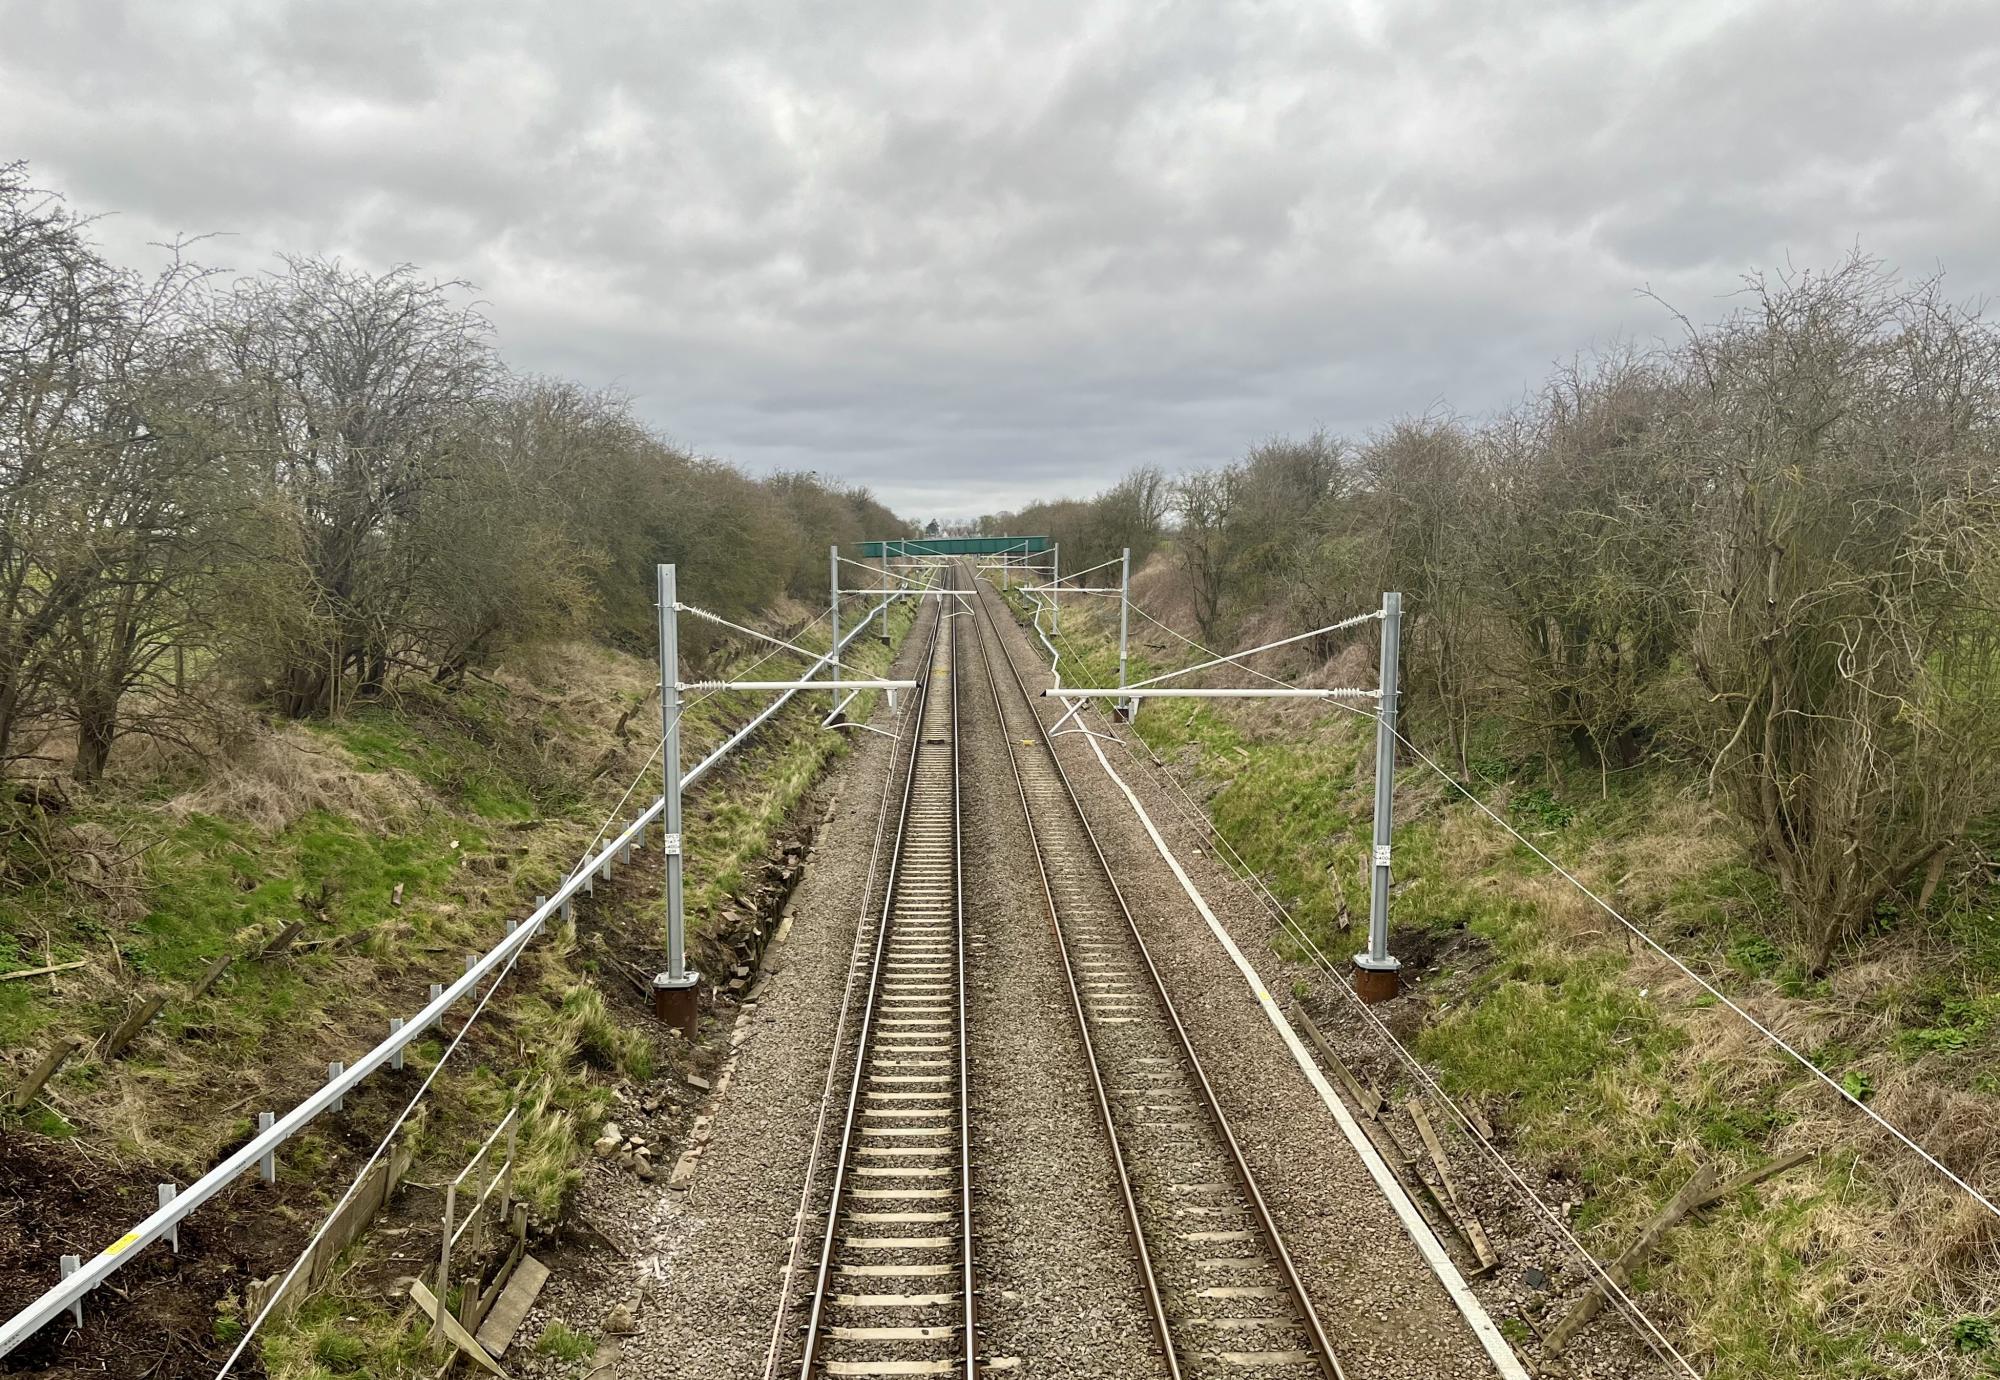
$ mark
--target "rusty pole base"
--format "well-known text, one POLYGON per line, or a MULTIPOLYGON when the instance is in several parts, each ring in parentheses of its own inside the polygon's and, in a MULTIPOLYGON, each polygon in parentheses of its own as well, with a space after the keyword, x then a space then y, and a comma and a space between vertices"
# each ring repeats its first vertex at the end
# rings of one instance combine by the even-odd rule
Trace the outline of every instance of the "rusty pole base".
POLYGON ((697 1036, 699 1012, 698 1001, 700 974, 690 970, 677 982, 662 974, 655 977, 652 990, 652 1011, 657 1018, 677 1028, 691 1041, 697 1036))
POLYGON ((1371 960, 1364 953, 1354 956, 1352 971, 1352 986, 1356 995, 1366 1004, 1374 1004, 1395 998, 1400 992, 1400 964, 1393 956, 1380 963, 1371 960))

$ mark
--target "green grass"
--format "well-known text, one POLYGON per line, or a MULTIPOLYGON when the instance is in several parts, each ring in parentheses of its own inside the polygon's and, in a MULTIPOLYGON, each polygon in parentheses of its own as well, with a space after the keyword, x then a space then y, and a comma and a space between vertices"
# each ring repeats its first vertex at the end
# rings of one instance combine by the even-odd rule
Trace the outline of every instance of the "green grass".
MULTIPOLYGON (((267 1325, 258 1336, 265 1372, 274 1380, 331 1380, 335 1377, 413 1377, 435 1373, 442 1351, 431 1343, 428 1326, 411 1327, 405 1317, 373 1295, 349 1292, 337 1284, 332 1290, 307 1300, 292 1318, 267 1325)), ((232 1314, 218 1316, 215 1332, 218 1341, 230 1342, 241 1333, 241 1319, 232 1314)))
MULTIPOLYGON (((1391 947, 1462 935, 1455 973, 1434 975, 1415 1047, 1449 1091, 1484 1108, 1520 1159, 1582 1189, 1572 1225, 1600 1256, 1613 1255, 1702 1162, 1726 1174, 1766 1161, 1796 1115, 1828 1111, 1803 1074, 1776 1058, 1747 1069, 1739 1057, 1705 1058, 1713 997, 1666 1000, 1648 989, 1610 919, 1552 880, 1548 867, 1415 768, 1400 777, 1391 947)), ((1933 1277, 1911 1272, 1894 1285, 1921 1302, 1905 1313, 1886 1302, 1887 1280, 1857 1292, 1855 1282, 1900 1257, 1870 1254, 1896 1209, 1878 1168, 1835 1144, 1816 1162, 1676 1229, 1634 1284, 1719 1378, 1833 1380, 1897 1371, 1936 1377, 2000 1374, 2000 1351, 1983 1316, 1952 1311, 1933 1277)), ((1831 995, 1786 942, 1785 909, 1774 879, 1726 836, 1682 833, 1707 827, 1669 767, 1563 783, 1534 752, 1511 752, 1500 732, 1479 730, 1478 789, 1527 836, 1597 884, 1651 933, 1745 994, 1762 989, 1809 1004, 1831 995)), ((1143 704, 1135 730, 1185 780, 1205 791, 1213 823, 1327 953, 1342 954, 1366 913, 1365 874, 1372 788, 1368 725, 1341 713, 1263 733, 1268 717, 1208 701, 1143 704)), ((1829 1045, 1811 1052, 1858 1096, 1873 1096, 1885 1057, 1927 1062, 1945 1080, 2000 1094, 1991 1066, 2000 1038, 2000 929, 1989 898, 1951 898, 1931 921, 1894 911, 1885 924, 1929 924, 1960 958, 1941 977, 1889 983, 1869 1004, 1894 1016, 1901 1033, 1867 1048, 1829 1045)), ((1073 683, 1114 681, 1114 626, 1065 615, 1064 667, 1073 683)))
MULTIPOLYGON (((320 731, 342 744, 364 770, 403 770, 424 783, 446 800, 476 816, 496 822, 519 821, 562 812, 582 802, 583 794, 573 775, 551 765, 537 748, 535 725, 524 724, 500 687, 476 681, 449 693, 418 681, 385 702, 358 706, 338 720, 315 725, 320 731)), ((551 735, 576 728, 559 720, 538 726, 551 735)))
POLYGON ((534 1349, 536 1354, 574 1364, 589 1360, 596 1352, 597 1340, 589 1334, 570 1327, 558 1320, 552 1320, 544 1328, 536 1341, 534 1349))

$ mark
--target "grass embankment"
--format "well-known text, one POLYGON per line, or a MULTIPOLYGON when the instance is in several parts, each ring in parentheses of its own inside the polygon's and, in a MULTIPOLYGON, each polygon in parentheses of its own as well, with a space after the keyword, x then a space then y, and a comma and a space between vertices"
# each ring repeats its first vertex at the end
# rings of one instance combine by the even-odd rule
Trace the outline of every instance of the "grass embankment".
MULTIPOLYGON (((1798 1147, 1821 1150, 1819 1159, 1676 1230, 1636 1283, 1652 1311, 1725 1378, 2000 1375, 2000 1260, 1991 1218, 1847 1108, 1694 984, 1627 938, 1617 924, 1420 764, 1399 772, 1393 947, 1423 972, 1410 1012, 1415 1047, 1449 1089, 1485 1111, 1511 1153, 1576 1202, 1571 1224, 1600 1257, 1613 1256, 1701 1162, 1729 1173, 1798 1147)), ((1781 902, 1739 835, 1690 782, 1661 767, 1601 783, 1594 772, 1552 780, 1535 749, 1513 752, 1496 736, 1475 763, 1475 789, 1517 828, 1869 1103, 1968 1172, 2000 1153, 2000 933, 1991 892, 1942 893, 1925 913, 1884 912, 1880 937, 1821 981, 1784 944, 1781 902)), ((1136 730, 1203 802, 1218 829, 1335 961, 1364 946, 1372 817, 1372 722, 1331 708, 1189 700, 1143 704, 1136 730)), ((1071 683, 1115 683, 1115 621, 1064 609, 1064 666, 1071 683)), ((1134 680, 1197 658, 1159 637, 1135 640, 1134 680)))
MULTIPOLYGON (((588 1140, 611 1112, 613 1082, 642 1083, 652 1074, 656 1046, 608 1012, 599 990, 576 977, 583 970, 597 976, 595 961, 577 958, 574 925, 558 929, 543 961, 560 965, 565 975, 561 1000, 552 1004, 546 983, 518 1000, 506 1021, 519 1024, 516 1048, 535 1051, 524 1066, 480 1067, 466 1080, 457 1100, 468 1123, 453 1145, 461 1156, 473 1130, 493 1125, 509 1106, 522 1106, 526 1117, 524 1153, 539 1189, 522 1189, 542 1222, 554 1221, 578 1179, 588 1140)), ((702 784, 687 806, 685 896, 692 952, 721 945, 720 926, 736 893, 813 783, 848 748, 851 738, 816 727, 827 706, 817 697, 801 697, 702 784)), ((323 1380, 332 1375, 359 1374, 412 1380, 435 1371, 438 1356, 426 1322, 387 1299, 357 1272, 334 1282, 267 1341, 263 1356, 274 1380, 323 1380)), ((690 763, 754 710, 753 697, 715 698, 694 709, 701 721, 683 724, 690 763)), ((535 1354, 579 1370, 596 1350, 595 1339, 555 1324, 535 1341, 535 1354)), ((857 676, 886 674, 893 650, 866 639, 852 644, 847 662, 857 676)), ((866 719, 876 699, 870 692, 850 706, 851 716, 866 719)), ((893 635, 899 643, 912 618, 909 609, 893 614, 893 635)))
MULTIPOLYGON (((329 1059, 350 1058, 422 1004, 427 982, 448 981, 567 872, 657 743, 656 671, 644 660, 597 649, 569 649, 499 680, 448 693, 425 687, 321 725, 265 725, 243 715, 241 735, 210 760, 134 753, 116 780, 53 819, 21 817, 9 835, 8 888, 0 897, 0 970, 86 960, 54 978, 0 983, 0 1038, 18 1068, 63 1034, 94 1040, 132 989, 166 994, 164 1011, 119 1059, 79 1051, 15 1127, 188 1181, 251 1131, 256 1110, 287 1107, 319 1082, 329 1059), (260 959, 258 951, 295 921, 305 926, 283 955, 260 959), (237 958, 205 995, 186 995, 215 959, 237 958)), ((615 1084, 650 1078, 660 1051, 609 1009, 569 923, 534 945, 418 1116, 419 1179, 464 1156, 512 1106, 522 1110, 518 1194, 543 1225, 559 1217, 615 1084)), ((701 945, 802 795, 847 741, 815 727, 825 697, 802 696, 688 800, 687 867, 691 943, 701 945)), ((415 1374, 427 1364, 408 1319, 369 1280, 348 1277, 265 1340, 272 1375, 415 1374)), ((282 1159, 283 1208, 301 1235, 344 1189, 354 1127, 323 1124, 290 1142, 282 1159)), ((754 711, 762 697, 719 694, 692 706, 681 727, 690 764, 754 711)), ((850 649, 858 672, 879 673, 890 650, 864 638, 850 649)), ((413 1045, 407 1065, 418 1078, 442 1055, 444 1038, 413 1045)), ((657 791, 657 771, 620 811, 628 817, 657 791)), ((218 1340, 240 1325, 226 1303, 215 1320, 218 1340)))

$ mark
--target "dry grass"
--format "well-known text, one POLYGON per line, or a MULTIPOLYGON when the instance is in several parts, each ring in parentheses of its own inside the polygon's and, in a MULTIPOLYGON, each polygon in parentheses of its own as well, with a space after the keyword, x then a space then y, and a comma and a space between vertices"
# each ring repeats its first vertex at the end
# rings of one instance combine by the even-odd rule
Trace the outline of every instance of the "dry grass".
POLYGON ((427 797, 422 787, 405 774, 393 770, 361 771, 341 746, 297 724, 280 724, 249 733, 213 761, 205 779, 167 801, 167 814, 181 819, 199 813, 243 822, 274 836, 314 811, 325 811, 374 829, 417 808, 427 797))
MULTIPOLYGON (((1482 966, 1479 945, 1454 947, 1451 972, 1433 988, 1435 1048, 1481 1090, 1471 1093, 1512 1131, 1517 1157, 1585 1183, 1579 1222, 1599 1253, 1614 1253, 1698 1163, 1715 1162, 1726 1173, 1802 1147, 1818 1159, 1672 1233, 1643 1282, 1648 1305, 1717 1377, 1904 1375, 1949 1380, 2000 1374, 2000 1347, 1961 1350, 1954 1328, 1962 1319, 2000 1319, 2000 1236, 1993 1218, 1539 862, 1429 773, 1408 770, 1398 788, 1403 924, 1465 922, 1493 948, 1482 966), (1499 1047, 1528 1082, 1484 1092, 1499 1047), (1611 1034, 1590 1056, 1546 1052, 1588 1050, 1591 1028, 1611 1034)), ((1816 983, 1785 950, 1774 894, 1756 874, 1742 830, 1704 795, 1655 773, 1652 781, 1616 782, 1601 799, 1594 774, 1568 790, 1496 786, 1480 795, 1596 891, 1723 988, 1761 1023, 1822 1065, 1974 1183, 2000 1185, 2000 1098, 1969 1089, 1971 1057, 1914 1057, 1899 1040, 1912 994, 1944 987, 1991 992, 1958 970, 1964 956, 1931 949, 1915 924, 1816 983), (1737 943, 1762 937, 1771 943, 1738 962, 1737 943)), ((1181 774, 1230 792, 1248 755, 1282 751, 1274 770, 1318 770, 1329 791, 1322 859, 1359 857, 1350 836, 1365 821, 1367 726, 1308 703, 1274 701, 1172 711, 1166 753, 1181 774)), ((1287 651, 1257 665, 1315 686, 1372 681, 1373 648, 1356 645, 1321 667, 1287 651)), ((1177 573, 1157 558, 1134 583, 1148 609, 1191 629, 1177 573)), ((1116 629, 1076 623, 1070 637, 1086 651, 1107 645, 1116 629)), ((1149 628, 1164 665, 1189 660, 1187 648, 1149 628)))

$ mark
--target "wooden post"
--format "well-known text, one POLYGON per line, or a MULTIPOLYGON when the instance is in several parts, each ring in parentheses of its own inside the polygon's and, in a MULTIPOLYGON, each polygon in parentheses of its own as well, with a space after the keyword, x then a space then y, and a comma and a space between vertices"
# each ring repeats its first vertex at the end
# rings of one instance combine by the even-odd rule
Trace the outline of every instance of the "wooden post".
POLYGON ((13 1091, 12 1102, 16 1108, 24 1109, 29 1106, 47 1082, 60 1068, 65 1061, 81 1047, 81 1041, 75 1037, 65 1037, 59 1040, 13 1091))
POLYGON ((234 955, 223 955, 212 962, 189 991, 188 996, 190 1000, 197 999, 206 994, 220 977, 234 961, 234 955))
POLYGON ((1607 1281, 1621 1289, 1628 1283, 1631 1271, 1656 1249, 1661 1238, 1679 1221, 1745 1189, 1788 1170, 1813 1157, 1814 1150, 1800 1150, 1718 1185, 1713 1164, 1700 1167, 1660 1211, 1645 1225, 1630 1246, 1604 1270, 1604 1274, 1548 1335, 1545 1344, 1550 1355, 1559 1355, 1578 1330, 1601 1310, 1606 1298, 1607 1281))
POLYGON ((1376 1120, 1386 1108, 1386 1099, 1371 1085, 1365 1090, 1357 1078, 1333 1049, 1315 1023, 1301 1006, 1293 1005, 1293 1012, 1324 1060, 1334 1071, 1358 1110, 1369 1120, 1376 1120))
POLYGON ((1452 1175, 1439 1138, 1421 1101, 1413 1099, 1408 1105, 1408 1110, 1435 1167, 1446 1196, 1462 1226, 1465 1237, 1474 1250, 1481 1272, 1490 1271, 1497 1263, 1497 1257, 1481 1225, 1465 1205, 1452 1175))
POLYGON ((157 1015, 164 1005, 165 994, 156 994, 148 998, 135 1000, 122 1020, 104 1038, 102 1049, 103 1058, 115 1058, 157 1015))
POLYGON ((282 954, 289 949, 306 927, 304 921, 295 921, 288 924, 261 952, 259 956, 265 958, 275 957, 282 954))

